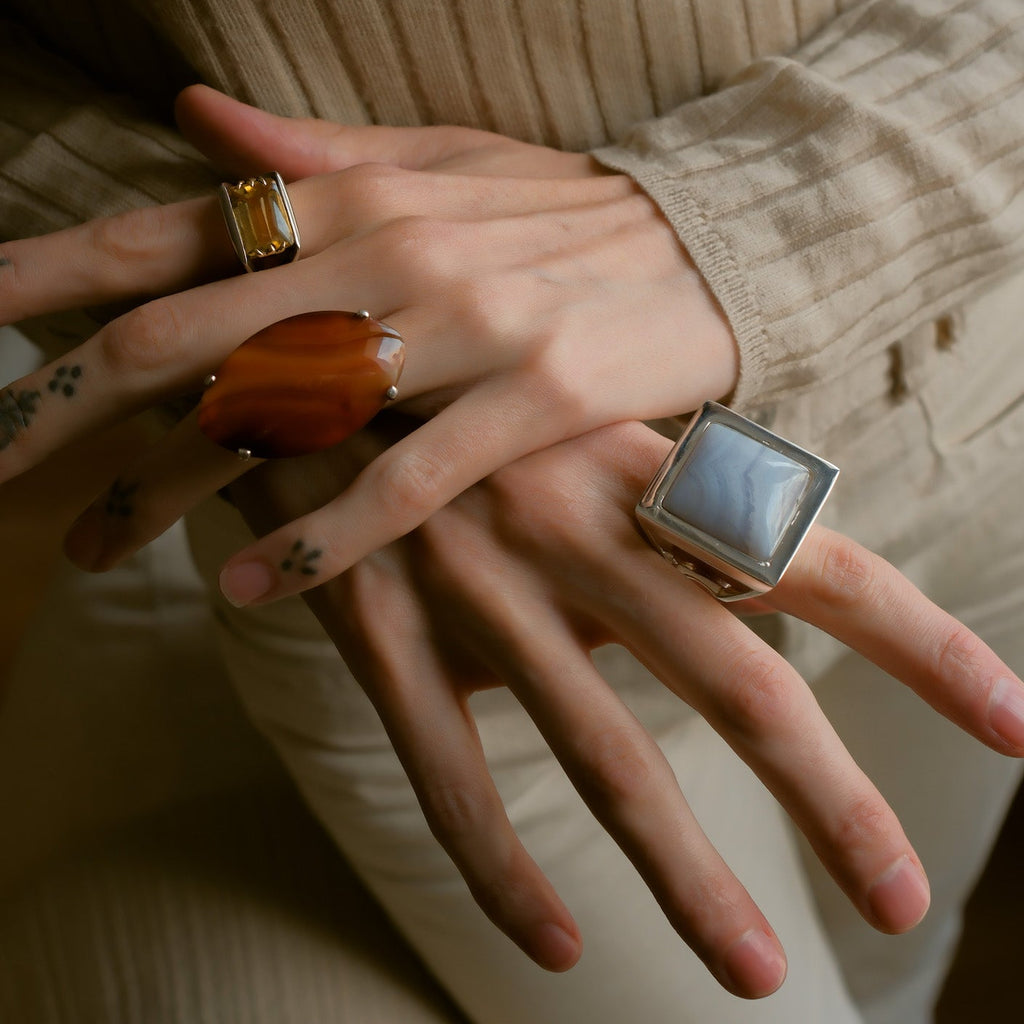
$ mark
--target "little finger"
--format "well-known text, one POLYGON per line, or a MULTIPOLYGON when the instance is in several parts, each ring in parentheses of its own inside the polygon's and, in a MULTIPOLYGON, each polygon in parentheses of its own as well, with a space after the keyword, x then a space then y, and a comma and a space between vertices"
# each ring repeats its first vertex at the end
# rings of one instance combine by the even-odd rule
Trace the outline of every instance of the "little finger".
POLYGON ((164 206, 145 207, 98 219, 52 233, 3 243, 0 247, 4 263, 0 267, 0 323, 8 324, 49 313, 180 291, 206 280, 227 275, 238 267, 222 217, 213 196, 164 206))
POLYGON ((463 694, 452 684, 447 667, 424 638, 430 634, 420 605, 406 588, 365 562, 354 573, 310 595, 312 605, 375 706, 414 789, 428 825, 465 880, 476 902, 493 923, 539 964, 552 971, 565 971, 579 959, 580 931, 548 879, 526 851, 510 823, 487 766, 484 753, 463 694), (371 621, 352 626, 347 619, 360 607, 372 607, 371 621), (369 600, 360 600, 359 588, 369 590, 369 600))

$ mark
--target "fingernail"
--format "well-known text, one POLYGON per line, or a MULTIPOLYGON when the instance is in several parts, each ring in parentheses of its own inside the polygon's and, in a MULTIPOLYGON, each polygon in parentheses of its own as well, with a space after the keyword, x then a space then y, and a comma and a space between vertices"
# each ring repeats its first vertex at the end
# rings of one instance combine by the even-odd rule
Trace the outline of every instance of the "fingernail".
POLYGON ((226 568, 220 573, 219 584, 222 594, 234 607, 243 607, 269 593, 276 583, 276 575, 271 567, 263 562, 254 561, 240 563, 226 568))
POLYGON ((994 685, 990 696, 989 709, 989 721, 992 728, 1005 742, 1018 749, 1024 749, 1024 689, 1017 683, 1007 678, 1001 678, 994 685))
POLYGON ((867 897, 869 907, 876 924, 884 930, 897 933, 909 930, 923 918, 930 904, 930 892, 927 880, 922 870, 905 854, 883 872, 870 888, 867 897))
POLYGON ((580 944, 578 938, 574 937, 557 924, 545 923, 536 928, 532 936, 531 955, 538 964, 548 970, 556 972, 566 971, 578 961, 580 953, 580 944))
POLYGON ((749 998, 759 998, 775 992, 785 979, 787 968, 786 960, 775 937, 757 928, 751 928, 732 943, 725 951, 723 958, 723 968, 725 984, 733 993, 749 998))
POLYGON ((93 572, 100 562, 104 546, 104 535, 101 510, 94 504, 86 509, 72 525, 65 537, 64 550, 66 557, 78 568, 93 572))

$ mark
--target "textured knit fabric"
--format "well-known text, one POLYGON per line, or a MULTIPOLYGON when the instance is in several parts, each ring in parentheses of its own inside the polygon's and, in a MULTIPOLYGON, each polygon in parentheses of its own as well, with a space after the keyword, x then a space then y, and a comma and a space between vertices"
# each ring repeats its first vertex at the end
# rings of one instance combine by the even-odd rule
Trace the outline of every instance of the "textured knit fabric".
MULTIPOLYGON (((198 79, 278 113, 397 124, 461 122, 596 155, 634 177, 662 207, 728 315, 743 355, 736 404, 842 465, 843 473, 826 518, 893 560, 1021 669, 1020 623, 1024 608, 1019 534, 1024 416, 1022 240, 1024 228, 1024 8, 1013 0, 881 0, 854 4, 815 0, 225 0, 8 0, 0 76, 0 238, 30 235, 124 208, 200 194, 216 180, 167 125, 175 89, 198 79)), ((731 1001, 690 963, 684 976, 665 924, 609 844, 551 781, 561 776, 496 694, 481 701, 482 734, 512 752, 503 782, 514 823, 545 845, 545 865, 562 885, 582 878, 577 904, 599 935, 591 972, 536 981, 477 913, 429 836, 394 757, 354 683, 299 601, 285 608, 222 613, 222 641, 243 700, 293 770, 308 799, 447 987, 478 1022, 604 1020, 863 1020, 920 1024, 956 934, 957 915, 1017 774, 1010 764, 936 726, 933 714, 822 637, 790 624, 785 649, 810 682, 819 682, 831 712, 936 867, 934 909, 922 928, 900 943, 868 933, 812 864, 801 877, 778 810, 704 727, 682 712, 660 734, 676 769, 722 833, 723 846, 761 885, 796 948, 793 977, 779 999, 752 1006, 731 1001), (650 979, 638 973, 637 949, 669 966, 650 979), (825 933, 804 898, 807 881, 818 895, 825 933), (613 1001, 640 990, 634 1002, 622 1013, 613 1001), (836 970, 858 1000, 852 1009, 836 970)), ((193 536, 207 578, 244 536, 216 521, 222 509, 194 517, 193 536)), ((649 687, 621 664, 608 674, 621 689, 649 687)), ((74 343, 67 336, 43 336, 52 349, 74 343)))
POLYGON ((132 115, 154 111, 166 118, 174 89, 197 78, 277 113, 326 117, 349 123, 460 123, 571 149, 599 148, 600 159, 635 176, 662 206, 729 316, 742 351, 738 404, 780 400, 898 340, 910 325, 944 312, 1024 262, 1024 11, 1016 0, 888 0, 858 4, 837 19, 834 0, 585 0, 572 4, 522 0, 351 0, 322 3, 311 0, 137 0, 133 3, 12 0, 25 30, 11 24, 0 79, 0 193, 4 200, 0 234, 18 237, 130 206, 194 194, 209 182, 174 135, 132 115), (57 76, 33 43, 62 55, 93 81, 118 91, 126 101, 116 106, 68 71, 57 76))

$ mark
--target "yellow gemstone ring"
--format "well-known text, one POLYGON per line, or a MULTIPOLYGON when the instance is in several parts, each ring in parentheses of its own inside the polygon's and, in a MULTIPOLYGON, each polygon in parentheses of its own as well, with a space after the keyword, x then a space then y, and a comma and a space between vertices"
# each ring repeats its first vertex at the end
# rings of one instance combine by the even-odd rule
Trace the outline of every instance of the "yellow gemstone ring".
POLYGON ((236 254, 247 271, 252 272, 277 266, 293 261, 298 255, 300 246, 298 230, 284 183, 278 172, 268 173, 242 180, 236 184, 222 183, 219 192, 223 213, 236 254))

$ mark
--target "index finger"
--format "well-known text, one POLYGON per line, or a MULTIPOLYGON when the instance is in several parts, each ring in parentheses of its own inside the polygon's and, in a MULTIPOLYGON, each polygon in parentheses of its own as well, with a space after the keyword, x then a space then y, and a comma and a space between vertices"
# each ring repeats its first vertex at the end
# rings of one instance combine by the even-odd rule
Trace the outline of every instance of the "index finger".
POLYGON ((228 275, 238 266, 215 199, 209 197, 163 206, 145 207, 98 219, 52 233, 0 244, 0 323, 9 324, 48 313, 112 303, 184 290, 204 281, 228 275))
POLYGON ((818 525, 810 531, 793 564, 778 586, 763 599, 769 605, 821 628, 911 688, 931 706, 990 747, 1012 756, 1024 756, 1024 686, 1013 671, 973 631, 924 596, 897 568, 850 539, 818 525))
POLYGON ((362 558, 415 529, 469 487, 504 466, 586 428, 572 423, 538 390, 524 387, 516 374, 483 382, 376 458, 338 498, 276 530, 232 557, 223 569, 220 582, 223 595, 236 606, 273 601, 314 588, 346 571, 362 558), (294 552, 305 552, 303 562, 297 564, 294 552))

